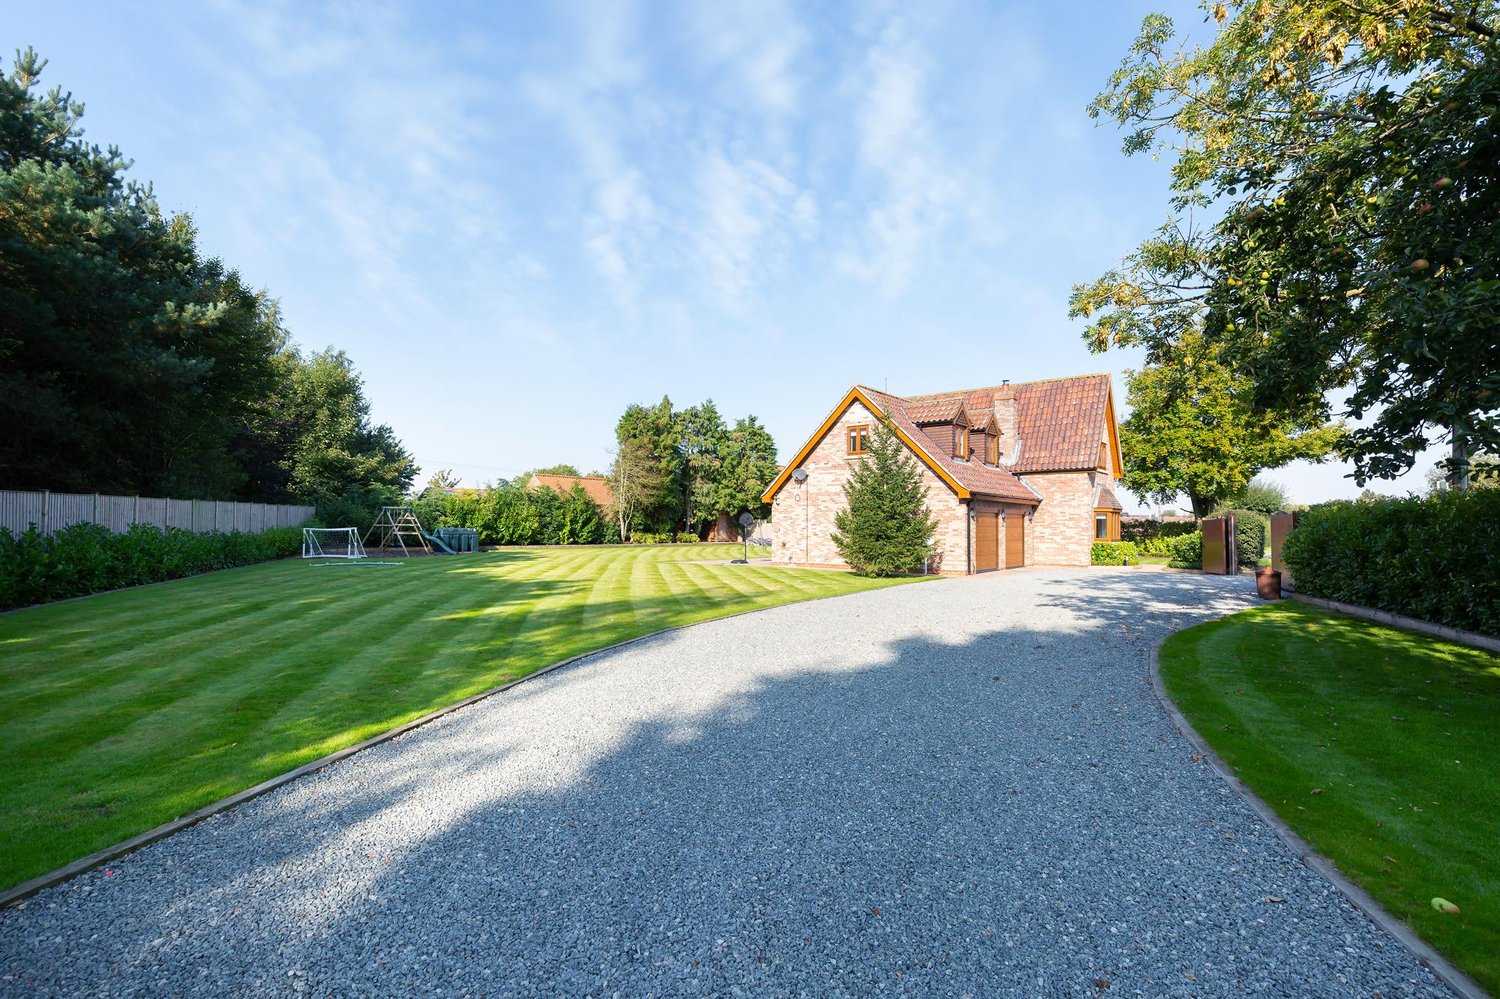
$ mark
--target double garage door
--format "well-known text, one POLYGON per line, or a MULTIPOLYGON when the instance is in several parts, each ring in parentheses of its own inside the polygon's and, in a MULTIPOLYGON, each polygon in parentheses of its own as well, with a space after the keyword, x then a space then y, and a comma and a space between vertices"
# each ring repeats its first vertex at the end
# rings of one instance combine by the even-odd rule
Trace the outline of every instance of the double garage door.
POLYGON ((1002 519, 1004 523, 1005 539, 1005 565, 1007 569, 1025 565, 1025 516, 1018 513, 1005 518, 997 513, 981 512, 975 520, 975 569, 981 572, 1000 568, 999 539, 1002 519))

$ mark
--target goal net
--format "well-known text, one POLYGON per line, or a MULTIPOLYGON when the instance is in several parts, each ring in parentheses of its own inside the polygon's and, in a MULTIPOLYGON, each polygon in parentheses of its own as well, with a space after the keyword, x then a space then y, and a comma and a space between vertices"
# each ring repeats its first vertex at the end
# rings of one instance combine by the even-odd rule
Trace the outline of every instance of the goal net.
POLYGON ((352 527, 330 528, 309 528, 303 528, 302 558, 336 558, 355 559, 367 557, 357 529, 352 527))

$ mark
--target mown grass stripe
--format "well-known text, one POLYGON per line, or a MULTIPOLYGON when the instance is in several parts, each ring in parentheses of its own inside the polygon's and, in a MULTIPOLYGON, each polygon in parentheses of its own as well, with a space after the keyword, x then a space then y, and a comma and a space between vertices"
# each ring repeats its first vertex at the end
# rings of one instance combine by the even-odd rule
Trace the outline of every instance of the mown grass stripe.
POLYGON ((737 546, 689 545, 590 549, 521 549, 452 558, 415 559, 396 567, 350 566, 315 568, 299 561, 248 567, 0 616, 0 741, 8 765, 0 769, 0 886, 9 886, 306 762, 559 659, 671 626, 832 593, 890 584, 813 571, 697 564, 739 553, 737 546))

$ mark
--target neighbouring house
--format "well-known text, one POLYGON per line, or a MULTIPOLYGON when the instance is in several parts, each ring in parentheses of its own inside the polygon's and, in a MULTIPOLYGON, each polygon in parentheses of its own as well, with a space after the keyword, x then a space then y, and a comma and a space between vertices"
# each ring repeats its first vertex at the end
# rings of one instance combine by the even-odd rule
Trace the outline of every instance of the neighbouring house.
POLYGON ((581 486, 590 498, 601 508, 608 509, 613 506, 613 494, 608 480, 601 476, 578 476, 544 473, 535 473, 530 476, 525 485, 525 489, 533 491, 544 488, 549 488, 565 496, 576 486, 581 486))
POLYGON ((857 385, 852 387, 765 492, 776 526, 771 555, 776 564, 844 567, 831 538, 836 514, 846 506, 843 487, 853 462, 862 460, 872 428, 887 412, 894 432, 921 464, 930 508, 939 521, 932 572, 964 574, 1039 564, 1089 565, 1094 540, 1119 540, 1121 506, 1114 489, 1122 470, 1110 375, 1098 374, 904 397, 857 385))

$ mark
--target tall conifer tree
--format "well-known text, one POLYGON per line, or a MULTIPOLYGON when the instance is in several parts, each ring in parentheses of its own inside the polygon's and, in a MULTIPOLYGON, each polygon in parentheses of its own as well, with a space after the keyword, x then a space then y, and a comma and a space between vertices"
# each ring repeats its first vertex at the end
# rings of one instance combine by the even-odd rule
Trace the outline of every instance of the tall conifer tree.
POLYGON ((889 415, 873 428, 865 459, 857 463, 844 488, 847 507, 836 515, 832 539, 841 556, 858 574, 875 576, 893 576, 919 571, 933 552, 937 519, 926 506, 927 490, 922 481, 920 467, 889 426, 889 415))

